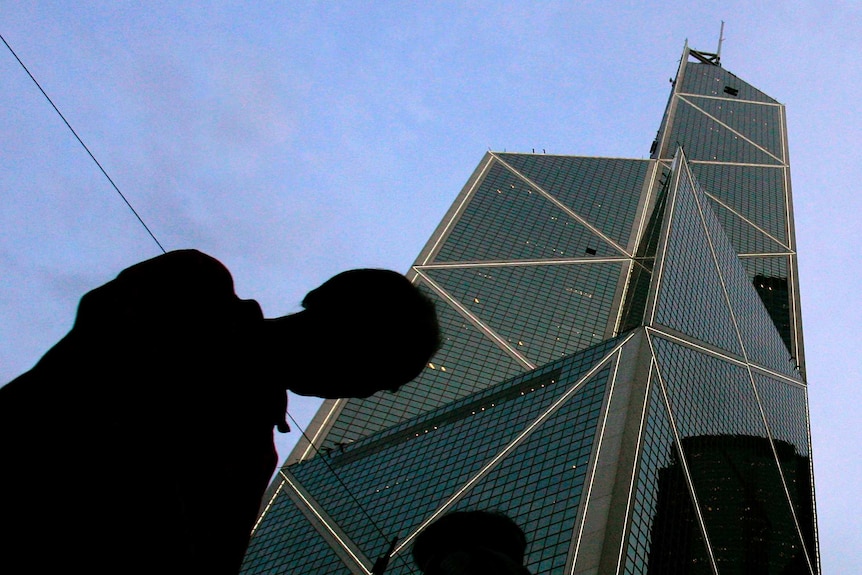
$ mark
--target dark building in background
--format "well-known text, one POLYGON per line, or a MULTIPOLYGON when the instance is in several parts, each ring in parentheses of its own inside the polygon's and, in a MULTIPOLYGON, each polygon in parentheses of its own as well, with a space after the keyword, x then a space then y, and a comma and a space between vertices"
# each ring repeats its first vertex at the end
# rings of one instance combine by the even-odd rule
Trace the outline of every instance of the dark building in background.
MULTIPOLYGON (((796 534, 796 525, 788 507, 783 482, 774 461, 776 454, 788 474, 786 487, 791 498, 803 504, 802 508, 811 508, 811 485, 808 478, 809 459, 797 453, 795 447, 787 442, 759 437, 732 435, 687 436, 681 442, 688 464, 687 474, 675 450, 669 454, 670 465, 659 470, 656 507, 650 539, 649 573, 712 573, 709 557, 704 544, 697 513, 688 494, 687 477, 701 489, 700 508, 713 546, 726 551, 717 564, 719 571, 750 573, 808 573, 796 534), (805 470, 805 476, 799 476, 799 470, 805 470)), ((803 518, 807 525, 812 520, 809 516, 803 518)))
POLYGON ((530 542, 527 564, 533 573, 819 573, 805 377, 784 106, 720 67, 717 56, 686 49, 649 160, 487 153, 408 274, 437 304, 446 341, 423 374, 396 395, 325 402, 307 432, 312 444, 300 441, 273 487, 248 551, 243 573, 369 573, 374 560, 399 536, 387 573, 413 573, 408 547, 419 530, 445 511, 469 508, 497 509, 522 525, 530 542))

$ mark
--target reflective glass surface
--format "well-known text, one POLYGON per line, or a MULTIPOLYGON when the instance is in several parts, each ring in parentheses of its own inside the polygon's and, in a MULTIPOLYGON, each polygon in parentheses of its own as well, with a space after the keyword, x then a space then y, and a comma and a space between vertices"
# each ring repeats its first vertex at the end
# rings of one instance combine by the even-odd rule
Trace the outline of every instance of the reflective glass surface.
POLYGON ((622 255, 607 243, 501 164, 495 161, 489 170, 435 257, 434 262, 490 260, 546 259, 585 257, 589 248, 597 256, 617 256, 622 255))
POLYGON ((285 565, 289 563, 291 567, 291 572, 302 573, 350 574, 349 570, 326 542, 304 517, 287 495, 280 493, 271 506, 265 520, 256 531, 250 543, 240 572, 244 575, 258 575, 263 574, 276 575, 285 573, 285 565))
MULTIPOLYGON (((662 121, 662 130, 670 130, 669 140, 682 145, 697 179, 717 201, 710 199, 714 212, 738 254, 790 252, 787 203, 788 185, 787 152, 784 148, 783 135, 786 131, 781 106, 774 100, 719 66, 688 61, 685 66, 671 125, 666 126, 666 119, 662 121), (719 206, 718 201, 723 203, 728 207, 719 206)), ((758 290, 787 348, 793 350, 799 334, 790 333, 794 323, 790 317, 792 292, 788 289, 783 302, 766 287, 758 290)), ((670 146, 665 153, 668 158, 673 155, 676 146, 670 146)), ((753 282, 756 274, 750 273, 749 277, 753 282)))
POLYGON ((754 377, 756 386, 769 428, 774 440, 785 482, 812 564, 816 563, 815 554, 816 544, 815 540, 814 501, 807 420, 807 391, 804 387, 794 385, 771 378, 755 372, 754 377))
POLYGON ((663 222, 669 194, 670 174, 669 170, 664 170, 660 189, 653 209, 642 237, 636 251, 623 301, 620 328, 620 333, 644 324, 644 315, 652 282, 656 251, 663 232, 663 222))
POLYGON ((631 513, 631 524, 622 571, 627 575, 654 573, 712 573, 708 556, 684 476, 666 472, 675 467, 679 460, 663 395, 657 379, 652 379, 631 513))
MULTIPOLYGON (((508 444, 540 416, 612 348, 613 340, 450 404, 372 436, 290 467, 291 472, 361 550, 372 560, 386 550, 388 537, 407 535, 454 494, 508 444)), ((536 575, 555 572, 565 561, 607 385, 608 368, 604 368, 578 387, 575 393, 467 493, 456 508, 489 508, 507 512, 523 527, 529 540, 537 542, 528 548, 528 563, 536 575)), ((300 550, 308 529, 284 529, 281 517, 293 512, 280 511, 268 514, 252 540, 253 548, 246 561, 246 572, 252 572, 275 557, 282 561, 281 571, 296 574, 320 572, 297 567, 316 560, 317 547, 300 550), (281 533, 279 541, 271 540, 270 533, 281 533), (309 556, 298 560, 296 553, 309 556)), ((412 573, 401 558, 392 561, 387 574, 412 573)), ((278 505, 292 505, 287 497, 282 497, 278 505)))
POLYGON ((719 274, 714 261, 694 196, 695 190, 693 183, 681 166, 682 172, 673 202, 669 233, 666 245, 654 322, 671 328, 736 354, 742 354, 719 274))
MULTIPOLYGON (((775 256, 771 257, 749 257, 741 258, 742 263, 769 315, 782 338, 787 349, 792 349, 791 340, 792 335, 791 326, 790 294, 788 280, 789 256, 775 256)), ((795 358, 792 363, 796 365, 795 358)))
POLYGON ((767 437, 766 431, 746 368, 697 351, 656 336, 652 341, 676 426, 681 437, 704 435, 733 435, 767 437))
POLYGON ((603 400, 610 370, 606 367, 584 384, 582 390, 570 400, 485 478, 458 504, 457 509, 492 508, 507 514, 523 529, 530 543, 525 563, 534 575, 559 573, 564 567, 573 536, 573 528, 584 491, 589 459, 593 448, 603 400))
POLYGON ((724 68, 712 65, 693 62, 687 62, 680 92, 708 96, 729 97, 724 91, 724 86, 729 86, 739 91, 735 99, 777 104, 778 102, 739 78, 724 68))
MULTIPOLYGON (((680 143, 691 161, 709 161, 781 165, 781 161, 757 147, 717 121, 707 116, 687 101, 679 99, 670 135, 671 141, 680 143)), ((669 150, 670 155, 674 152, 669 150)))
MULTIPOLYGON (((738 254, 790 252, 790 244, 787 206, 788 182, 787 155, 782 136, 786 132, 781 106, 774 100, 719 66, 688 61, 685 67, 671 124, 662 120, 662 130, 671 130, 668 139, 683 146, 696 178, 715 199, 710 200, 715 214, 738 254)), ((790 317, 792 292, 788 289, 783 301, 766 287, 758 290, 786 347, 791 350, 800 336, 790 332, 794 324, 790 317)), ((666 158, 673 155, 676 146, 670 146, 665 152, 666 158)), ((748 274, 753 283, 756 274, 748 274)))
POLYGON ((533 363, 538 366, 604 340, 604 331, 610 318, 613 297, 624 263, 527 266, 512 266, 489 268, 455 269, 428 269, 426 273, 445 290, 533 363))
MULTIPOLYGON (((783 340, 765 307, 761 298, 757 294, 741 262, 714 215, 710 209, 704 207, 703 212, 705 225, 710 237, 736 319, 736 323, 749 361, 794 377, 799 377, 799 373, 783 340)), ((696 189, 701 205, 705 205, 704 196, 700 190, 696 189)))
MULTIPOLYGON (((381 392, 368 398, 348 400, 323 446, 330 447, 339 443, 350 442, 465 396, 524 371, 524 367, 502 350, 433 292, 420 283, 423 292, 435 301, 442 332, 443 344, 426 369, 414 380, 400 389, 396 394, 381 392)), ((367 365, 356 367, 374 373, 373 361, 367 365)))
MULTIPOLYGON (((738 573, 806 573, 808 568, 790 505, 749 374, 745 368, 656 337, 653 342, 660 373, 665 384, 671 411, 682 442, 681 446, 719 572, 738 573)), ((676 473, 684 473, 680 466, 676 473)))
POLYGON ((711 198, 706 198, 708 203, 732 245, 735 252, 741 254, 769 253, 773 254, 786 252, 788 248, 767 235, 737 214, 711 198))
MULTIPOLYGON (((786 202, 785 197, 785 171, 781 167, 721 165, 690 163, 690 167, 697 180, 707 192, 782 242, 787 242, 786 202)), ((740 254, 751 250, 738 250, 740 254)), ((728 235, 733 239, 733 234, 728 235)))
POLYGON ((499 154, 503 160, 625 248, 628 242, 642 188, 649 166, 649 161, 640 160, 525 154, 499 154))
POLYGON ((779 106, 765 105, 739 101, 732 99, 720 99, 689 96, 684 97, 692 105, 711 116, 773 155, 779 160, 783 160, 784 155, 781 143, 779 124, 779 106))

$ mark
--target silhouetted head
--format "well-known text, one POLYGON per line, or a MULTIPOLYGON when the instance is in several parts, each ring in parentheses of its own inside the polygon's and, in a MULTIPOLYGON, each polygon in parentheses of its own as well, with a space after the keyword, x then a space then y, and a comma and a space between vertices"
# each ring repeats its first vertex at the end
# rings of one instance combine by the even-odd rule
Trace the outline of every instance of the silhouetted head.
POLYGON ((296 393, 330 398, 345 397, 365 397, 381 390, 394 391, 417 376, 440 346, 440 334, 434 303, 401 274, 393 271, 377 269, 355 269, 338 274, 307 294, 302 303, 304 311, 292 316, 294 328, 300 332, 302 357, 297 358, 305 364, 298 380, 289 382, 289 388, 296 393))
POLYGON ((513 520, 501 513, 482 511, 461 511, 447 514, 430 525, 417 537, 412 550, 414 562, 427 575, 513 575, 530 574, 523 565, 527 542, 524 533, 513 520))

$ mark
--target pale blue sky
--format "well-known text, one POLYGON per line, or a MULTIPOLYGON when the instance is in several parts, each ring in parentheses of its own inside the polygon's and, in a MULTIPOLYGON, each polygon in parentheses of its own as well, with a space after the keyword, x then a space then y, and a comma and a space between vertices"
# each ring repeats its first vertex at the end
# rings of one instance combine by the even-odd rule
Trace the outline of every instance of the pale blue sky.
MULTIPOLYGON (((860 109, 862 8, 856 2, 434 2, 432 8, 405 2, 184 3, 92 2, 4 2, 0 29, 167 249, 194 247, 218 257, 232 270, 240 296, 257 298, 270 317, 296 311, 303 294, 336 272, 353 267, 386 267, 405 272, 487 149, 617 157, 646 157, 661 118, 684 41, 706 52, 716 49, 720 20, 726 20, 723 66, 787 105, 813 434, 821 549, 825 573, 862 573, 860 459, 859 267, 855 249, 861 239, 860 109)), ((34 364, 71 326, 78 297, 134 263, 160 252, 5 48, 0 51, 0 195, 0 382, 8 381, 34 364)), ((305 424, 317 403, 291 396, 290 411, 305 424)), ((283 457, 296 438, 295 431, 278 442, 283 457)))

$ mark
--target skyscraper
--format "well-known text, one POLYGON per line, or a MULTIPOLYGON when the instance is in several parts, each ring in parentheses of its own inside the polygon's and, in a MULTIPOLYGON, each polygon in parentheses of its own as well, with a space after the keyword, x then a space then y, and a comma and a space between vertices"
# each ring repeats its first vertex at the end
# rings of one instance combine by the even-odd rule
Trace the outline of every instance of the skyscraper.
POLYGON ((388 552, 390 538, 399 537, 388 573, 414 573, 406 552, 415 534, 442 512, 465 508, 495 508, 513 517, 528 533, 529 568, 535 573, 819 572, 799 299, 784 106, 720 67, 718 56, 685 48, 649 160, 487 153, 411 269, 409 277, 436 301, 446 341, 423 374, 398 394, 325 402, 307 431, 313 445, 300 441, 269 493, 269 501, 249 547, 244 573, 368 573, 374 558, 388 552))

